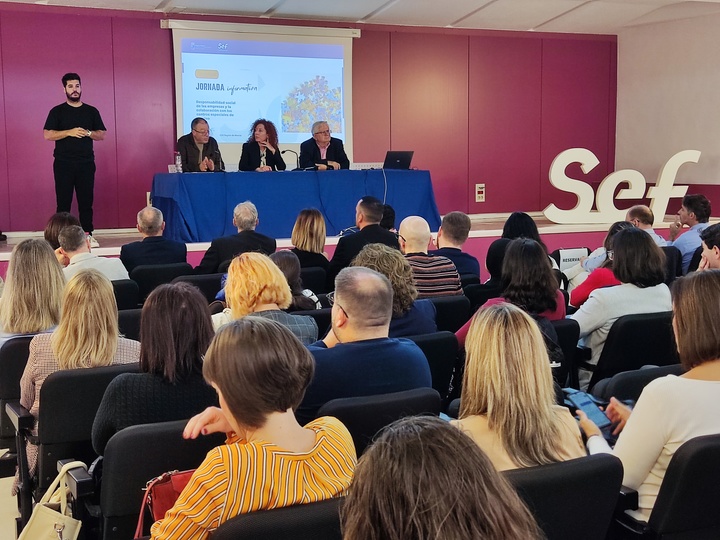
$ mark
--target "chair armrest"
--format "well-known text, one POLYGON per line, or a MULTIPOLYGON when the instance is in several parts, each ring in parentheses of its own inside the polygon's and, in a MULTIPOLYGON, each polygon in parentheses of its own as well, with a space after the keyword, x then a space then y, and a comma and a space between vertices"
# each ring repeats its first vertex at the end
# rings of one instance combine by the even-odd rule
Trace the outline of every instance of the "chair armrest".
MULTIPOLYGON (((93 478, 84 467, 77 467, 72 469, 68 470, 66 481, 72 497, 76 500, 93 494, 95 489, 95 484, 93 478)), ((58 471, 60 471, 65 464, 75 460, 72 459, 62 459, 57 462, 58 471)))
POLYGON ((637 510, 639 503, 638 494, 637 490, 628 487, 623 485, 620 490, 618 501, 616 507, 616 512, 624 512, 627 510, 637 510))
POLYGON ((24 430, 32 430, 34 426, 35 420, 31 413, 17 401, 13 401, 6 404, 6 412, 17 433, 24 430))

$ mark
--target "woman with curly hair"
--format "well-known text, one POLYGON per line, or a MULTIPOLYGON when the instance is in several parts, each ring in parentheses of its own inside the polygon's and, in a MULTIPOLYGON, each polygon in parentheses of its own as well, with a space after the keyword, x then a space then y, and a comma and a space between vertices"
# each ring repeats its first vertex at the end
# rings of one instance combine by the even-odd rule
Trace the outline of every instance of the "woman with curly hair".
POLYGON ((239 168, 240 171, 247 171, 264 172, 281 170, 285 170, 286 166, 278 147, 278 137, 276 128, 271 121, 264 119, 258 119, 253 124, 250 131, 250 136, 247 142, 243 144, 239 168))
POLYGON ((414 284, 412 268, 407 260, 398 250, 382 244, 367 244, 352 262, 352 266, 362 266, 374 270, 387 277, 392 285, 393 293, 393 310, 389 333, 390 338, 416 335, 437 332, 435 305, 429 299, 417 300, 418 293, 414 284))

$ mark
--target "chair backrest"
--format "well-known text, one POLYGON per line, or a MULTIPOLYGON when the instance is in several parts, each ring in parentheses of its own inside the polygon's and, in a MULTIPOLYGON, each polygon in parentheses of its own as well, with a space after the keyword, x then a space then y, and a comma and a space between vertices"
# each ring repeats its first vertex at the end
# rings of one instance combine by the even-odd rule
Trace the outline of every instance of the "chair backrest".
POLYGON ((29 353, 29 344, 34 336, 19 336, 10 339, 4 343, 0 349, 0 445, 4 444, 3 448, 14 448, 15 430, 7 415, 5 408, 6 403, 20 399, 20 381, 26 365, 29 353))
POLYGON ((641 369, 619 373, 610 378, 605 385, 596 385, 593 390, 593 395, 605 401, 609 401, 610 397, 615 397, 620 400, 630 400, 637 401, 645 386, 653 380, 657 378, 669 375, 680 375, 685 372, 684 368, 679 364, 641 369))
POLYGON ((468 286, 473 285, 480 284, 480 280, 478 275, 472 274, 460 274, 461 285, 464 290, 468 286))
POLYGON ((325 336, 329 330, 331 325, 331 308, 324 308, 317 310, 304 310, 294 311, 292 315, 305 315, 313 317, 318 327, 318 336, 321 338, 325 336))
POLYGON ((694 252, 689 264, 688 272, 694 271, 698 269, 701 259, 702 253, 702 246, 700 246, 694 252))
POLYGON ((579 324, 574 319, 560 319, 562 320, 550 321, 556 332, 558 340, 557 342, 563 352, 564 360, 561 366, 553 369, 553 376, 555 380, 562 388, 569 384, 568 378, 569 378, 577 351, 577 347, 580 331, 579 324))
POLYGON ((470 302, 464 295, 455 296, 433 297, 428 299, 435 305, 436 311, 436 322, 438 331, 442 331, 457 332, 472 316, 470 302))
POLYGON ((301 268, 300 275, 303 287, 312 291, 317 294, 326 292, 326 273, 324 269, 320 267, 304 267, 306 268, 301 268))
POLYGON ((182 433, 187 421, 179 421, 132 426, 122 430, 112 436, 106 447, 103 462, 102 485, 100 493, 100 507, 103 524, 103 539, 126 540, 133 537, 139 516, 143 494, 143 489, 148 481, 166 472, 174 470, 191 470, 197 468, 210 450, 224 442, 224 434, 216 434, 209 436, 201 436, 196 439, 183 439, 182 433))
POLYGON ((476 284, 474 285, 470 285, 464 288, 464 292, 471 304, 471 313, 473 313, 490 299, 500 297, 502 292, 501 288, 498 286, 483 284, 476 284))
POLYGON ((450 332, 444 331, 431 334, 412 336, 406 338, 415 342, 425 355, 429 365, 431 374, 433 387, 440 395, 444 399, 447 397, 454 369, 456 368, 458 361, 458 341, 454 334, 450 332))
POLYGON ((348 398, 341 398, 330 401, 323 405, 318 412, 318 417, 331 416, 338 418, 348 429, 352 435, 358 457, 362 454, 373 438, 381 429, 396 420, 407 416, 422 415, 439 415, 441 408, 441 401, 439 393, 431 388, 420 388, 406 391, 379 395, 348 398))
POLYGON ((569 538, 581 538, 585 540, 604 540, 611 521, 620 491, 623 475, 623 466, 618 458, 609 454, 598 454, 571 460, 542 466, 519 469, 504 472, 505 477, 516 489, 531 511, 548 539, 569 538))
POLYGON ((115 280, 111 282, 112 284, 116 300, 118 310, 134 309, 138 307, 140 299, 140 294, 138 284, 131 279, 125 279, 121 280, 115 280))
POLYGON ((154 265, 140 265, 134 268, 130 273, 130 278, 136 282, 139 288, 141 301, 144 301, 152 290, 162 284, 169 283, 179 276, 193 274, 193 267, 184 261, 183 263, 178 263, 154 265))
POLYGON ((581 257, 587 257, 589 254, 589 249, 585 247, 579 247, 575 248, 562 248, 554 250, 549 254, 551 258, 553 258, 557 264, 560 271, 563 272, 567 269, 579 263, 581 257))
POLYGON ((686 442, 677 449, 669 464, 648 523, 659 539, 686 540, 720 539, 720 514, 717 507, 720 499, 720 434, 697 437, 686 442))
POLYGON ((118 322, 120 334, 129 339, 140 341, 140 326, 142 309, 136 308, 124 310, 118 312, 118 322))
POLYGON ((212 540, 235 540, 241 538, 271 540, 342 540, 339 509, 344 501, 344 496, 323 501, 243 514, 229 520, 218 528, 212 536, 212 540))
POLYGON ((208 304, 214 301, 217 294, 221 288, 221 281, 224 274, 220 273, 215 274, 189 275, 182 275, 177 277, 172 280, 173 283, 178 282, 186 282, 198 288, 204 296, 208 302, 208 304))
POLYGON ((56 371, 46 378, 40 391, 40 406, 38 416, 38 463, 37 474, 39 489, 44 490, 57 475, 57 459, 72 458, 89 463, 97 457, 92 448, 91 437, 93 422, 106 388, 111 381, 119 374, 137 372, 140 366, 136 363, 131 364, 94 368, 88 368, 56 371))
POLYGON ((665 283, 669 285, 671 283, 678 277, 682 276, 682 255, 678 248, 674 246, 662 246, 661 248, 665 254, 666 262, 665 274, 666 276, 665 283))
POLYGON ((646 365, 666 366, 679 363, 672 327, 672 311, 655 313, 626 315, 617 319, 613 324, 610 330, 597 365, 589 384, 590 389, 600 380, 610 377, 620 372, 634 370, 646 365))

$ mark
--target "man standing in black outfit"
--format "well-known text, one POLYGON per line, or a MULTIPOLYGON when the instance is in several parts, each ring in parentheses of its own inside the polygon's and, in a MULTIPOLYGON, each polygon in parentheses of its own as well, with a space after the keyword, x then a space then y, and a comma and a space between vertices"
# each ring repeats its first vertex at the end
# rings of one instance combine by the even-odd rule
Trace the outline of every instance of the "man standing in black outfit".
POLYGON ((57 212, 70 212, 74 189, 76 194, 80 221, 84 231, 90 235, 91 246, 97 247, 97 242, 92 238, 93 222, 94 179, 96 168, 94 160, 93 141, 105 140, 106 129, 97 109, 81 101, 82 90, 80 76, 76 73, 68 73, 61 77, 66 96, 66 102, 52 108, 45 123, 43 132, 45 140, 55 141, 54 160, 53 167, 57 205, 57 212))

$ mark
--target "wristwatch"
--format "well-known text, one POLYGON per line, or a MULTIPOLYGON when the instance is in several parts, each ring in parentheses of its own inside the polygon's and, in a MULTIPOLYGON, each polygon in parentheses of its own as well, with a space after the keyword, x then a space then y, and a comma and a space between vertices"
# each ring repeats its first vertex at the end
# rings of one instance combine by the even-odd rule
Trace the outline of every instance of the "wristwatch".
POLYGON ((87 136, 90 137, 91 137, 92 133, 92 131, 91 130, 87 130, 87 136))

